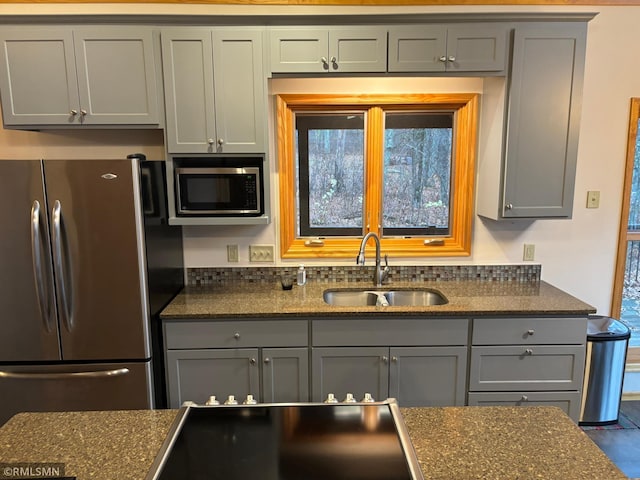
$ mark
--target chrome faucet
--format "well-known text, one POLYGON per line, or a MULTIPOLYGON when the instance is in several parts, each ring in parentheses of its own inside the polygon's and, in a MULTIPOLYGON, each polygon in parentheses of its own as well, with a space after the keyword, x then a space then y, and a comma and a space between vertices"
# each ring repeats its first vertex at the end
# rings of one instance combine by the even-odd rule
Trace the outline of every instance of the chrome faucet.
POLYGON ((374 238, 376 245, 376 262, 373 279, 375 287, 380 287, 389 275, 388 258, 385 254, 385 267, 381 266, 380 237, 374 232, 368 232, 363 238, 360 245, 359 252, 356 259, 357 264, 364 266, 365 264, 365 249, 369 238, 374 238))

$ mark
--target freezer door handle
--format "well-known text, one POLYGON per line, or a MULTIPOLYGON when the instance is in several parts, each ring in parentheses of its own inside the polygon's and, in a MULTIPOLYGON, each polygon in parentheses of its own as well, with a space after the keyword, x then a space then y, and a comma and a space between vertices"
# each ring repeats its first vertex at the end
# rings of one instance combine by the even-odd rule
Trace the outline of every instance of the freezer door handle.
POLYGON ((73 329, 74 325, 73 313, 71 310, 71 301, 72 291, 67 283, 66 272, 67 271, 66 264, 68 258, 64 253, 66 248, 63 244, 62 219, 62 206, 59 200, 56 200, 52 211, 53 227, 52 241, 54 253, 55 282, 59 294, 60 306, 60 313, 63 322, 70 333, 73 329))
POLYGON ((54 372, 50 373, 46 372, 20 372, 0 371, 0 378, 13 379, 42 380, 54 380, 80 378, 98 378, 122 376, 130 373, 129 368, 118 368, 118 369, 90 371, 82 372, 54 372))
POLYGON ((31 235, 32 261, 36 291, 41 319, 48 334, 52 331, 52 324, 51 297, 52 287, 49 282, 50 276, 45 274, 43 264, 43 240, 40 222, 41 212, 39 201, 35 200, 32 205, 31 214, 31 235))

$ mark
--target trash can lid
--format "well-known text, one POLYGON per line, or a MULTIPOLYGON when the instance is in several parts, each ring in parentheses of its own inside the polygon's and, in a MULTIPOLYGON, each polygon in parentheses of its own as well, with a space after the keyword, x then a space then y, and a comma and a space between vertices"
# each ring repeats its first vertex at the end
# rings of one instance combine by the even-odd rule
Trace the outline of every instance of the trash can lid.
POLYGON ((630 338, 630 329, 620 321, 607 316, 591 315, 588 320, 587 337, 588 340, 604 341, 611 340, 622 340, 630 338))

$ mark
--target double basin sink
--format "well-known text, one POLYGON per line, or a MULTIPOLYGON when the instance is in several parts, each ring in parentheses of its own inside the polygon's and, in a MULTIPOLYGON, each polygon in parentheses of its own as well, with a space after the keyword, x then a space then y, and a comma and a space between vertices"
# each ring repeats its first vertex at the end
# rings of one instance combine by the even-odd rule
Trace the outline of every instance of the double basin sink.
POLYGON ((447 298, 440 292, 436 290, 427 288, 393 289, 375 288, 370 288, 366 289, 330 289, 324 291, 323 296, 325 303, 335 306, 349 306, 353 307, 362 306, 426 306, 443 305, 448 303, 447 298))

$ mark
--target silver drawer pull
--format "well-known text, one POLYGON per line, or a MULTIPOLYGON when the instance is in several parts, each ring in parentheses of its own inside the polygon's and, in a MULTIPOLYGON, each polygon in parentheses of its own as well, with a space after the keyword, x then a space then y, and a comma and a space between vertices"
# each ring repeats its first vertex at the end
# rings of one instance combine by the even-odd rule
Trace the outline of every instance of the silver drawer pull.
POLYGON ((239 339, 240 337, 240 333, 236 332, 235 334, 234 332, 234 337, 235 339, 239 339))
POLYGON ((535 331, 532 329, 530 329, 526 331, 527 335, 532 336, 534 335, 535 331))
POLYGON ((526 395, 522 395, 521 400, 521 401, 525 402, 528 401, 528 396, 526 395))
POLYGON ((525 351, 525 355, 533 355, 533 350, 531 349, 526 349, 525 351))

